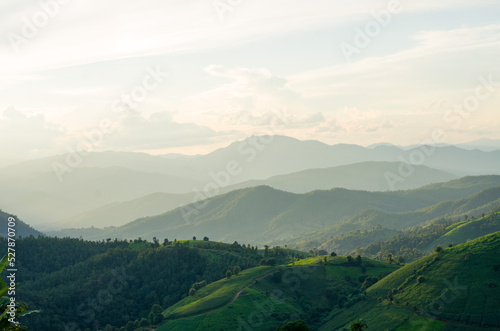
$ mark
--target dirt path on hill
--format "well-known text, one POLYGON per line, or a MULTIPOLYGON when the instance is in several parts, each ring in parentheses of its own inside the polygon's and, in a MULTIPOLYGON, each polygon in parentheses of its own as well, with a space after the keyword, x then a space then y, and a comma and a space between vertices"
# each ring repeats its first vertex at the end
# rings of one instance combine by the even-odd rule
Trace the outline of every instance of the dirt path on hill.
POLYGON ((244 287, 235 294, 231 301, 225 305, 230 304, 234 302, 244 290, 248 288, 257 282, 257 281, 267 277, 268 276, 276 272, 276 270, 274 270, 262 276, 255 278, 251 283, 244 287))
POLYGON ((262 276, 258 277, 254 279, 247 285, 240 289, 233 297, 230 301, 220 306, 198 314, 183 317, 177 318, 179 319, 195 317, 203 315, 206 315, 212 312, 220 309, 234 302, 244 290, 248 288, 254 284, 258 281, 265 278, 274 273, 278 270, 274 270, 262 276))

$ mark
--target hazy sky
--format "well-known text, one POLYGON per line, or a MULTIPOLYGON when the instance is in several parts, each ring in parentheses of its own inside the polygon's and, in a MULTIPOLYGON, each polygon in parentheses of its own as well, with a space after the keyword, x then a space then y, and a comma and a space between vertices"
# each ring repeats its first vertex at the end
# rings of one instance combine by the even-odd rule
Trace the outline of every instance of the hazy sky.
POLYGON ((301 139, 315 139, 331 144, 343 142, 365 145, 381 142, 409 145, 429 139, 436 128, 442 130, 448 143, 458 143, 485 137, 500 139, 500 2, 475 0, 364 1, 316 0, 154 0, 138 1, 116 0, 1 0, 0 9, 0 158, 38 157, 68 151, 91 138, 93 150, 145 151, 155 153, 176 152, 190 154, 207 152, 253 134, 272 133, 292 136, 301 139), (284 113, 284 121, 276 115, 284 113), (112 130, 102 128, 112 124, 112 130))

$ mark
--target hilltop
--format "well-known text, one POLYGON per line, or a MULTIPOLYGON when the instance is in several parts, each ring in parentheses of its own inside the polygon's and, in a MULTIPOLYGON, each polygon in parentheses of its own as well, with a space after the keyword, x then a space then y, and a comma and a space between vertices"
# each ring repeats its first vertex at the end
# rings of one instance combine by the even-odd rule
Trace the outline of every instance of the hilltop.
MULTIPOLYGON (((479 213, 489 211, 499 197, 494 189, 480 193, 477 198, 455 202, 450 199, 464 199, 496 184, 500 185, 500 176, 481 176, 479 177, 468 177, 450 182, 425 186, 419 189, 393 192, 374 192, 337 189, 298 194, 281 191, 265 186, 237 190, 187 205, 159 215, 140 218, 123 226, 97 231, 86 239, 131 238, 141 237, 151 240, 153 236, 160 238, 184 238, 192 236, 207 236, 219 241, 235 241, 248 242, 253 244, 284 241, 288 241, 295 236, 332 226, 344 226, 344 233, 353 230, 370 228, 378 224, 395 229, 404 229, 453 211, 456 207, 463 204, 461 211, 479 213), (368 208, 371 216, 380 215, 371 220, 365 217, 368 208), (449 200, 439 208, 426 208, 449 200), (359 212, 362 217, 355 219, 359 212)), ((82 230, 66 230, 54 234, 60 236, 69 235, 75 237, 82 235, 82 230)))
POLYGON ((36 237, 45 235, 43 233, 35 229, 21 220, 15 215, 9 214, 5 212, 0 209, 0 222, 1 226, 0 237, 8 238, 8 228, 9 218, 13 218, 15 219, 14 223, 16 224, 12 227, 15 231, 15 237, 20 237, 18 236, 25 237, 32 236, 36 237))
POLYGON ((319 330, 345 329, 355 318, 363 318, 372 329, 411 330, 418 326, 436 330, 455 329, 475 330, 479 328, 500 328, 500 321, 496 319, 500 306, 500 275, 500 232, 497 232, 438 252, 407 265, 391 274, 367 289, 368 300, 343 311, 335 318, 319 330))
POLYGON ((272 267, 258 267, 247 270, 239 275, 217 281, 201 289, 194 295, 182 300, 164 311, 166 321, 158 330, 162 331, 201 330, 235 330, 242 329, 269 330, 299 318, 305 320, 314 331, 327 320, 331 311, 337 307, 349 307, 356 303, 364 300, 362 288, 400 268, 396 265, 366 259, 348 264, 345 256, 319 256, 296 261, 287 265, 272 267))

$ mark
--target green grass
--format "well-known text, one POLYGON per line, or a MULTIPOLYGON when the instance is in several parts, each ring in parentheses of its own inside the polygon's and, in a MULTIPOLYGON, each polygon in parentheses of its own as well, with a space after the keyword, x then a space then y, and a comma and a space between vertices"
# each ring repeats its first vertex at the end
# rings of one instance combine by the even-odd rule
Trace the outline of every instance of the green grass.
POLYGON ((396 331, 417 331, 421 330, 432 331, 441 331, 445 329, 446 323, 444 322, 419 316, 414 316, 405 323, 397 328, 396 331))
POLYGON ((163 314, 168 318, 175 318, 192 316, 198 314, 217 308, 229 302, 239 290, 250 284, 254 279, 262 276, 276 268, 263 266, 249 269, 242 271, 238 276, 234 276, 229 279, 225 278, 210 284, 198 291, 194 296, 190 296, 182 300, 176 304, 168 308, 163 314))
POLYGON ((270 299, 264 292, 250 288, 243 291, 237 300, 233 303, 204 315, 173 320, 169 320, 160 327, 157 331, 183 331, 187 330, 198 331, 212 330, 225 331, 236 330, 240 327, 244 331, 249 327, 255 330, 267 330, 274 329, 281 324, 281 320, 288 318, 290 314, 300 312, 294 308, 290 306, 286 303, 270 299))
POLYGON ((448 228, 448 232, 439 238, 437 239, 426 248, 427 250, 432 249, 439 245, 446 246, 451 243, 457 244, 466 242, 466 241, 475 239, 500 230, 500 213, 493 213, 493 214, 482 217, 478 219, 463 221, 452 225, 448 228))
MULTIPOLYGON (((407 265, 386 277, 368 289, 367 293, 371 299, 380 302, 361 316, 367 320, 373 315, 372 324, 389 318, 380 312, 384 305, 388 307, 389 301, 385 298, 391 290, 394 298, 390 306, 406 310, 412 314, 416 313, 430 319, 444 319, 458 325, 474 327, 487 326, 500 327, 500 323, 495 316, 500 310, 500 270, 495 271, 495 266, 500 266, 500 231, 460 245, 445 249, 440 253, 436 253, 407 265), (417 280, 419 276, 423 277, 420 284, 417 280), (375 316, 380 313, 379 319, 375 316)), ((417 322, 425 321, 412 318, 412 324, 402 324, 398 330, 418 330, 417 322)), ((426 320, 428 330, 443 330, 443 322, 430 321, 426 320)))
MULTIPOLYGON (((258 267, 243 271, 239 276, 217 281, 199 290, 194 297, 188 297, 167 309, 164 314, 168 319, 159 330, 238 330, 241 326, 241 330, 269 330, 274 329, 287 321, 307 316, 309 307, 317 307, 329 311, 331 307, 328 299, 325 295, 325 290, 335 291, 341 295, 347 295, 361 286, 357 278, 363 274, 359 266, 351 267, 343 265, 347 258, 341 256, 333 257, 327 256, 327 265, 325 269, 321 268, 319 261, 323 261, 326 256, 322 256, 296 261, 296 266, 258 267), (279 277, 269 276, 252 284, 253 280, 270 272, 282 270, 279 277), (250 284, 249 288, 245 289, 235 302, 229 303, 235 293, 250 284), (350 276, 350 280, 345 277, 350 276)), ((366 268, 366 276, 379 276, 381 272, 387 274, 400 267, 389 263, 364 259, 363 263, 371 265, 366 268)))

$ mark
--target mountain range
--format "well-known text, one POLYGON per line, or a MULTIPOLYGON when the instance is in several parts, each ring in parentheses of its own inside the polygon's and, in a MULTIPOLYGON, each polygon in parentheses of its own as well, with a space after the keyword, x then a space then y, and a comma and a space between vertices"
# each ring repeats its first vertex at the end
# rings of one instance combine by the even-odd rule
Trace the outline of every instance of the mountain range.
MULTIPOLYGON (((211 198, 193 203, 156 216, 141 218, 119 227, 112 227, 101 230, 95 229, 87 239, 125 238, 164 239, 199 237, 207 236, 220 241, 237 241, 260 244, 280 240, 288 240, 296 236, 329 226, 336 226, 336 234, 356 229, 369 228, 378 224, 395 229, 401 229, 411 227, 433 218, 466 213, 483 213, 499 204, 500 190, 493 187, 500 186, 500 176, 480 176, 478 177, 467 177, 440 184, 433 184, 417 189, 394 192, 374 192, 340 189, 336 189, 299 194, 277 190, 267 186, 261 186, 237 190, 211 198)), ((70 229, 51 233, 54 235, 79 237, 84 230, 70 229)))
POLYGON ((201 192, 204 197, 210 197, 236 189, 264 185, 291 192, 304 193, 317 189, 331 189, 337 187, 353 189, 381 191, 416 188, 434 182, 444 182, 460 176, 469 175, 500 174, 500 151, 467 150, 453 146, 420 146, 408 149, 387 145, 383 145, 367 148, 355 145, 339 144, 331 146, 317 141, 304 141, 282 136, 254 136, 242 141, 238 141, 206 155, 165 157, 139 153, 117 152, 99 152, 82 155, 74 153, 26 161, 2 168, 0 183, 4 189, 0 194, 0 205, 21 217, 29 223, 44 230, 73 226, 119 226, 139 217, 168 211, 182 204, 197 201, 196 192, 201 192), (112 212, 112 205, 135 203, 137 198, 146 205, 137 209, 145 214, 133 213, 129 216, 112 212), (116 217, 103 223, 106 214, 105 210, 116 217), (161 193, 165 193, 164 209, 160 211, 161 193), (91 223, 93 216, 99 221, 91 223))

